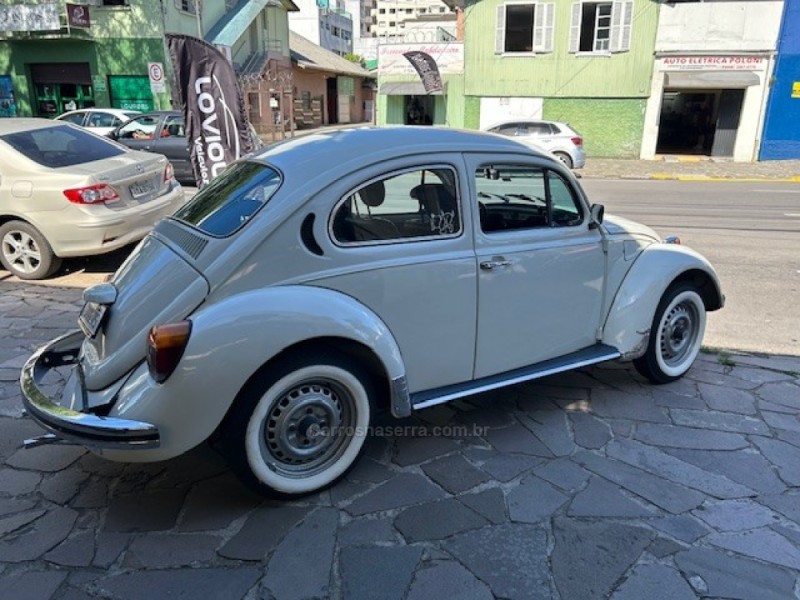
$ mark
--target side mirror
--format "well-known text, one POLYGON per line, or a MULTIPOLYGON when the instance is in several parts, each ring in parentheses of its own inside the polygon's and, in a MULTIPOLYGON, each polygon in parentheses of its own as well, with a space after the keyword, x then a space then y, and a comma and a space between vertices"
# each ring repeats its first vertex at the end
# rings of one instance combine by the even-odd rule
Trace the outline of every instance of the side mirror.
POLYGON ((589 225, 590 229, 598 228, 600 224, 602 224, 604 216, 604 206, 600 204, 592 204, 590 208, 590 223, 589 225))
POLYGON ((114 140, 118 140, 118 134, 116 130, 111 130, 113 131, 108 132, 107 136, 111 139, 114 140))

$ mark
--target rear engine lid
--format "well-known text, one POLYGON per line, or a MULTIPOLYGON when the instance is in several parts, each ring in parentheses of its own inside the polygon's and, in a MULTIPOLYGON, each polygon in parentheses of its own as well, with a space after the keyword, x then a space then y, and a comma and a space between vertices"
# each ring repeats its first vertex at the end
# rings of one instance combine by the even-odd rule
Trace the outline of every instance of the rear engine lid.
POLYGON ((81 360, 87 390, 98 391, 108 387, 146 358, 146 336, 152 326, 185 319, 201 304, 209 292, 208 282, 198 271, 165 244, 151 234, 145 238, 117 272, 111 282, 117 290, 116 299, 107 307, 99 330, 94 337, 86 339, 82 347, 81 360))

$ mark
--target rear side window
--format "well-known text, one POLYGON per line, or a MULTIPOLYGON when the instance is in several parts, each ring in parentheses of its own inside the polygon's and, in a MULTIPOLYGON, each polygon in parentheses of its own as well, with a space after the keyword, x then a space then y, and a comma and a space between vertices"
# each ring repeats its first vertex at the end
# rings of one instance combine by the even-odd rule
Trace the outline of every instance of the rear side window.
POLYGON ((267 203, 280 184, 280 173, 269 167, 261 164, 249 162, 242 162, 231 165, 194 196, 190 202, 176 212, 174 217, 210 235, 217 237, 229 236, 245 225, 256 212, 267 203))
POLYGON ((76 127, 68 126, 55 126, 45 128, 19 132, 2 136, 3 141, 25 156, 41 165, 52 168, 58 168, 87 163, 120 155, 128 151, 118 145, 76 127))

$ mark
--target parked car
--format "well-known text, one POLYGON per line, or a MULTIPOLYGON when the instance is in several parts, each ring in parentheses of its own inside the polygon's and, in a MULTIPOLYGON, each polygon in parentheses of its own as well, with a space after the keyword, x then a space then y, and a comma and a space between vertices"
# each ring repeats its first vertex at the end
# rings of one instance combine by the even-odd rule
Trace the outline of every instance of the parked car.
MULTIPOLYGON (((156 111, 140 115, 120 126, 110 134, 110 137, 131 148, 162 154, 168 158, 174 166, 176 177, 179 181, 187 185, 195 185, 195 179, 192 168, 188 143, 186 135, 185 121, 183 113, 179 111, 156 111)), ((262 144, 254 129, 250 125, 250 134, 253 139, 255 148, 261 148, 262 144)))
POLYGON ((109 108, 89 108, 76 110, 66 112, 56 117, 56 120, 66 121, 89 129, 94 133, 105 136, 130 119, 141 113, 138 111, 109 108))
POLYGON ((172 168, 166 158, 132 150, 66 122, 31 118, 0 119, 0 262, 11 273, 23 279, 42 279, 57 271, 63 257, 84 256, 106 253, 143 238, 160 218, 170 214, 184 203, 183 190, 173 176, 172 168))
POLYGON ((489 132, 505 136, 512 137, 517 141, 525 144, 536 150, 544 150, 552 153, 570 169, 579 169, 585 166, 586 159, 582 136, 565 123, 547 121, 518 119, 516 120, 497 124, 485 129, 489 132))
POLYGON ((592 205, 573 174, 555 159, 498 136, 446 129, 408 127, 355 129, 303 137, 269 146, 256 156, 235 163, 147 237, 110 281, 85 290, 79 330, 56 339, 32 355, 21 373, 27 413, 53 433, 28 445, 65 438, 114 461, 157 461, 176 456, 211 438, 243 480, 264 493, 295 497, 324 488, 343 476, 359 457, 373 413, 385 408, 398 418, 436 404, 601 361, 630 360, 653 383, 672 382, 688 371, 700 350, 707 312, 722 308, 724 299, 713 267, 702 256, 678 244, 663 242, 652 229, 624 219, 603 218, 603 206, 592 205), (54 365, 72 365, 72 374, 62 395, 51 400, 40 382, 54 365))

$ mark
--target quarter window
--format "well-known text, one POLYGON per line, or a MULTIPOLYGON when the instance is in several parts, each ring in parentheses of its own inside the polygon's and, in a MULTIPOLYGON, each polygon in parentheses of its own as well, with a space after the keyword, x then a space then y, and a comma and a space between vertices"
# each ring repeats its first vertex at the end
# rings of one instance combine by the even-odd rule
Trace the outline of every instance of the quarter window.
POLYGON ((476 170, 475 179, 481 228, 484 233, 494 233, 511 230, 542 228, 579 225, 584 220, 580 205, 571 187, 558 173, 545 168, 515 165, 491 165, 476 170))
POLYGON ((458 201, 455 171, 449 167, 417 169, 394 174, 361 186, 338 204, 331 219, 331 231, 335 242, 343 244, 354 244, 403 240, 414 238, 449 237, 460 234, 462 229, 458 201))

